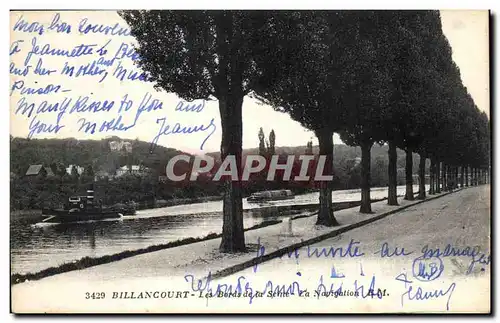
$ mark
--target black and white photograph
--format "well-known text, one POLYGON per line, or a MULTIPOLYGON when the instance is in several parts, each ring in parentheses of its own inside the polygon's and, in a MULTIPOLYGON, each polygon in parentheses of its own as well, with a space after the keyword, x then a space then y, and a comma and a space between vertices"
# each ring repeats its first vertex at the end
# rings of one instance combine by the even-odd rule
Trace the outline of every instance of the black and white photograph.
POLYGON ((271 314, 490 314, 492 310, 491 235, 492 129, 490 111, 490 10, 289 10, 11 10, 9 27, 10 177, 10 312, 16 314, 195 314, 204 313, 271 314))

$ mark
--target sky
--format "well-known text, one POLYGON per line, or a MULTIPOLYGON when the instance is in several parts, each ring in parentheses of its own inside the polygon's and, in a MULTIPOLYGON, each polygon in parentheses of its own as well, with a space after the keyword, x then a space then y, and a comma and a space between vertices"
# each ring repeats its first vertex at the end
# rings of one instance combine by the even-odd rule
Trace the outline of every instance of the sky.
MULTIPOLYGON (((59 12, 25 12, 11 12, 10 33, 11 37, 10 132, 13 136, 40 138, 58 138, 97 139, 113 136, 147 141, 193 153, 205 153, 219 150, 221 137, 220 121, 217 102, 197 100, 188 104, 173 94, 155 90, 151 84, 132 79, 141 73, 133 64, 131 46, 134 40, 131 36, 107 35, 93 31, 118 24, 116 30, 127 27, 125 22, 114 11, 59 12), (168 134, 177 122, 183 127, 189 127, 203 130, 188 135, 168 134), (50 55, 62 50, 73 51, 73 57, 50 55), (200 111, 188 111, 190 106, 200 111), (67 106, 63 113, 60 106, 67 106), (82 75, 76 76, 80 68, 82 75), (95 108, 96 112, 88 111, 95 108)), ((489 61, 488 11, 475 11, 446 10, 441 12, 443 31, 449 41, 453 51, 453 58, 460 69, 462 80, 479 108, 489 114, 489 61)), ((274 128, 277 146, 293 146, 304 145, 310 140, 317 144, 313 133, 305 129, 287 116, 246 96, 243 105, 243 148, 258 147, 258 131, 261 126, 267 136, 274 128)), ((342 143, 336 135, 333 142, 342 143)))

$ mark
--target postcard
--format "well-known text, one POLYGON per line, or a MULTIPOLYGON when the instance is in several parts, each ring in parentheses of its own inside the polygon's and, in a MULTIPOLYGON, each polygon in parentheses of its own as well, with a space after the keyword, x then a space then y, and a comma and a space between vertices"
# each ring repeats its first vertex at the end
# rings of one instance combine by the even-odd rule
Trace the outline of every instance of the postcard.
POLYGON ((491 133, 489 91, 489 11, 466 10, 370 11, 336 10, 306 11, 98 10, 94 11, 10 11, 10 257, 11 313, 40 313, 407 313, 491 313, 491 133))

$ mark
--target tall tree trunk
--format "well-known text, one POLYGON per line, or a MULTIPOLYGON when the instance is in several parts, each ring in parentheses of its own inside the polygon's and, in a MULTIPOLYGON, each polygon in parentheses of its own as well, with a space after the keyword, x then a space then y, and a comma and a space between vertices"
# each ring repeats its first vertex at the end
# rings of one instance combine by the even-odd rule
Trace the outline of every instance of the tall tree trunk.
MULTIPOLYGON (((333 213, 332 196, 332 190, 329 181, 320 181, 319 211, 316 224, 318 225, 333 226, 339 225, 335 218, 333 213)), ((324 130, 322 131, 317 131, 316 134, 319 144, 319 154, 326 156, 325 166, 324 168, 323 175, 333 175, 333 132, 328 130, 324 130)))
POLYGON ((458 184, 459 186, 459 177, 458 166, 455 166, 454 170, 455 172, 455 187, 454 187, 455 189, 459 187, 458 184))
POLYGON ((437 194, 438 190, 439 182, 439 163, 437 159, 435 159, 434 164, 434 168, 433 172, 434 172, 433 176, 434 180, 433 190, 433 194, 437 194))
POLYGON ((243 221, 242 195, 240 178, 241 174, 242 161, 242 110, 243 96, 233 100, 219 100, 219 106, 221 117, 222 134, 221 151, 221 157, 223 161, 228 156, 235 156, 236 160, 236 166, 238 170, 238 181, 233 181, 229 178, 225 180, 225 187, 223 203, 223 217, 222 240, 219 248, 221 252, 226 252, 233 253, 246 251, 243 221))
POLYGON ((435 159, 433 158, 431 158, 430 173, 429 175, 430 181, 429 195, 434 195, 435 193, 435 184, 436 180, 435 175, 435 170, 436 166, 435 159))
POLYGON ((360 213, 372 213, 371 204, 370 192, 371 182, 371 172, 370 168, 371 158, 371 150, 373 143, 364 143, 361 147, 362 154, 361 167, 361 200, 360 213))
POLYGON ((451 165, 447 165, 447 173, 446 178, 447 176, 447 188, 449 192, 452 188, 453 181, 452 172, 452 167, 451 165))
POLYGON ((241 189, 242 147, 242 106, 244 95, 242 85, 242 74, 235 63, 239 58, 237 54, 237 47, 233 41, 233 12, 226 12, 216 16, 216 49, 218 56, 218 73, 214 77, 216 78, 215 91, 219 100, 219 109, 221 120, 222 137, 221 144, 221 159, 225 160, 226 156, 235 156, 238 177, 235 182, 230 178, 225 178, 223 205, 223 223, 221 244, 219 248, 221 252, 228 252, 233 253, 246 251, 243 222, 242 193, 241 189))
POLYGON ((442 168, 442 190, 445 191, 447 190, 447 179, 448 181, 446 174, 446 170, 447 166, 443 161, 442 168))
POLYGON ((388 153, 389 157, 388 170, 388 178, 389 182, 388 185, 388 205, 393 205, 398 206, 397 195, 397 157, 396 146, 393 141, 389 141, 389 149, 388 153))
POLYGON ((457 170, 456 166, 452 166, 451 169, 452 185, 452 189, 455 189, 456 188, 457 178, 457 173, 456 169, 457 170))
POLYGON ((436 180, 437 178, 436 185, 436 192, 437 194, 441 193, 442 176, 441 175, 441 163, 438 159, 436 162, 436 180))
POLYGON ((451 166, 452 165, 447 164, 446 167, 446 187, 449 192, 451 181, 452 181, 451 174, 451 170, 450 172, 451 166))
POLYGON ((425 165, 426 159, 424 155, 422 154, 420 154, 419 169, 419 190, 418 199, 425 199, 426 195, 425 186, 425 165))
POLYGON ((412 167, 413 165, 412 150, 411 148, 407 148, 406 153, 406 163, 405 167, 406 181, 406 193, 404 198, 407 200, 414 200, 413 187, 413 172, 412 167))
POLYGON ((452 180, 450 171, 451 166, 448 163, 446 166, 446 176, 445 174, 446 180, 446 189, 449 190, 450 184, 452 180))
POLYGON ((461 173, 460 176, 461 176, 460 183, 460 187, 463 188, 464 186, 464 180, 465 172, 463 164, 460 168, 461 173))
POLYGON ((465 166, 465 186, 468 187, 469 185, 469 170, 468 172, 469 167, 467 166, 465 166))

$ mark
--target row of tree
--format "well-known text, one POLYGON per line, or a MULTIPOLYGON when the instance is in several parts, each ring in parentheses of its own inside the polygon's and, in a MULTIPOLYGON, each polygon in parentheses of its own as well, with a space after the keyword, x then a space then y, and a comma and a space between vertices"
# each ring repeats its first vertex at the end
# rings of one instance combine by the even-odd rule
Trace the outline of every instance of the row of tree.
MULTIPOLYGON (((396 146, 407 151, 407 198, 412 200, 412 152, 418 152, 421 157, 421 171, 425 166, 426 157, 432 161, 432 178, 437 182, 440 167, 450 169, 460 166, 472 167, 473 171, 489 168, 490 125, 487 116, 479 111, 467 90, 462 84, 459 70, 452 59, 450 46, 442 31, 439 11, 153 11, 124 11, 119 14, 127 21, 138 43, 139 65, 157 87, 176 94, 185 100, 204 99, 218 99, 222 131, 221 156, 234 155, 240 167, 242 154, 242 103, 245 96, 250 95, 282 112, 314 132, 318 139, 320 154, 327 156, 326 171, 332 173, 333 149, 333 134, 338 132, 346 143, 360 146, 362 150, 362 212, 370 212, 370 148, 376 143, 389 145, 389 204, 396 205, 396 146)), ((223 233, 220 251, 235 252, 246 250, 243 227, 241 182, 226 181, 223 211, 223 233)), ((333 214, 331 188, 326 181, 320 184, 319 212, 316 224, 331 226, 338 224, 333 214)), ((423 199, 425 190, 420 190, 423 199)))

